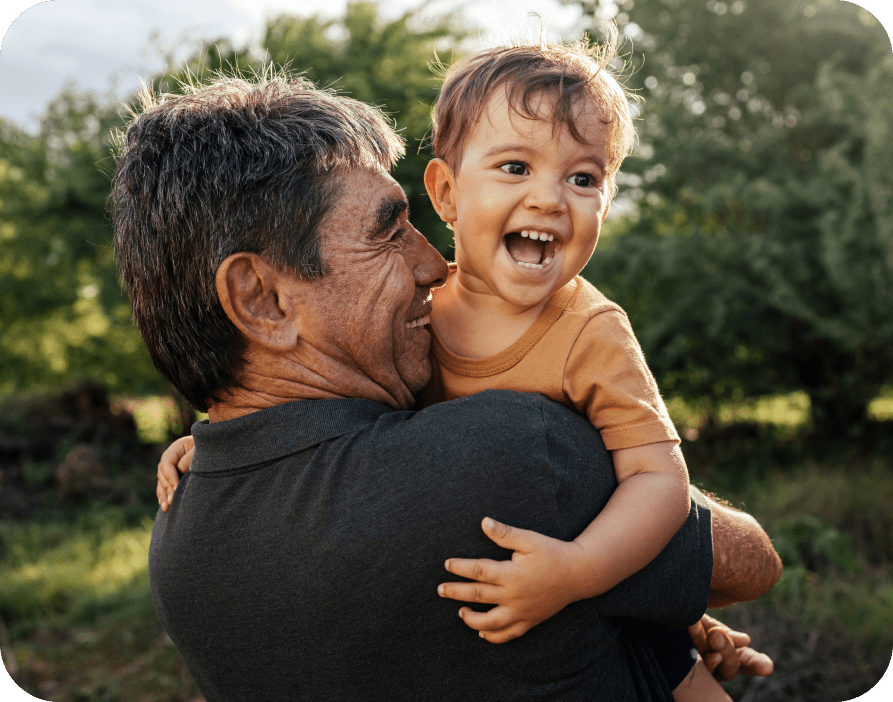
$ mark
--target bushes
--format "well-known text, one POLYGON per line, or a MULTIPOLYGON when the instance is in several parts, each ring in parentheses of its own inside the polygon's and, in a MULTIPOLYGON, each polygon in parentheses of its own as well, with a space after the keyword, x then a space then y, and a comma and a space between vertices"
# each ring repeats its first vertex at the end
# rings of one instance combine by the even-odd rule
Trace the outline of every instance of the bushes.
POLYGON ((5 519, 21 519, 53 507, 90 504, 97 501, 133 505, 150 499, 154 492, 154 465, 160 452, 158 448, 140 442, 132 415, 124 410, 112 410, 105 387, 92 380, 78 380, 56 391, 34 391, 5 399, 0 404, 0 507, 5 519))

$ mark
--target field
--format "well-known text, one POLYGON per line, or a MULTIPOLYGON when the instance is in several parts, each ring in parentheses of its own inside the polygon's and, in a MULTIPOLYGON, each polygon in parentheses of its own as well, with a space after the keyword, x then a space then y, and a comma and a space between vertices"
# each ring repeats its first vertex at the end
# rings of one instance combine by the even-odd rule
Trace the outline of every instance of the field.
MULTIPOLYGON (((718 423, 706 427, 695 409, 671 402, 674 418, 684 430, 683 446, 694 483, 752 512, 768 530, 787 567, 774 591, 757 603, 738 605, 713 615, 752 634, 755 647, 773 656, 777 671, 768 679, 740 679, 727 685, 735 700, 830 702, 851 699, 871 688, 887 668, 893 648, 893 519, 889 505, 893 504, 893 397, 887 395, 871 407, 877 423, 859 440, 826 445, 803 424, 806 409, 800 397, 775 398, 751 405, 722 408, 718 423)), ((149 590, 146 558, 155 507, 152 490, 159 444, 150 444, 142 454, 136 445, 116 455, 128 468, 110 469, 104 491, 73 493, 64 498, 52 487, 53 498, 31 503, 27 517, 0 521, 0 648, 7 668, 19 685, 40 699, 62 702, 163 701, 191 702, 202 697, 156 620, 149 590)), ((174 409, 164 399, 111 402, 111 412, 134 412, 140 445, 165 439, 174 409)), ((47 461, 24 465, 18 478, 51 492, 47 461)))

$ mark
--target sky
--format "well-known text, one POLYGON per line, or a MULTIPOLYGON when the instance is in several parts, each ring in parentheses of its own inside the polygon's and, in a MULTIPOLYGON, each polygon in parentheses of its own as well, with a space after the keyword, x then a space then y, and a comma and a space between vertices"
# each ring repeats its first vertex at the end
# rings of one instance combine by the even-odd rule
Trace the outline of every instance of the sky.
MULTIPOLYGON (((182 61, 203 41, 228 36, 238 45, 259 40, 265 18, 285 12, 304 15, 342 16, 348 0, 42 0, 0 0, 0 32, 6 31, 0 46, 0 115, 33 132, 46 105, 70 81, 75 81, 79 89, 92 91, 100 97, 124 99, 138 87, 140 77, 149 78, 165 68, 161 56, 172 51, 182 61)), ((562 5, 556 0, 432 0, 428 12, 438 15, 457 8, 477 25, 486 28, 479 39, 488 45, 503 43, 513 35, 524 34, 533 22, 526 17, 529 11, 538 12, 556 39, 577 34, 580 24, 580 10, 562 5)), ((422 0, 379 0, 380 13, 387 18, 396 18, 406 10, 418 6, 422 0)))

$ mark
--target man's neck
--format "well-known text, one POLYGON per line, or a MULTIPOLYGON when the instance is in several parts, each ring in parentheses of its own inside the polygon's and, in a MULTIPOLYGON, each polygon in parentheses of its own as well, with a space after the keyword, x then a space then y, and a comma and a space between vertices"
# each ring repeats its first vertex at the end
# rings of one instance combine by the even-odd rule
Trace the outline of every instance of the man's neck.
POLYGON ((357 370, 325 357, 320 362, 305 366, 289 358, 251 358, 239 374, 239 385, 225 392, 221 401, 212 405, 208 410, 208 416, 211 423, 233 419, 255 412, 289 402, 316 399, 367 399, 387 405, 395 409, 408 409, 413 405, 414 399, 407 389, 404 395, 396 398, 384 388, 357 370))

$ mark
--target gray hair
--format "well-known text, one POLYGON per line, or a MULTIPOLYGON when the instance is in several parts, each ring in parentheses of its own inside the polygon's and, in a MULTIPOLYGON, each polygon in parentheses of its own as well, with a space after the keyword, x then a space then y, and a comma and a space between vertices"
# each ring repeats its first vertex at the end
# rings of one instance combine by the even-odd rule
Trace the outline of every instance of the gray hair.
POLYGON ((134 113, 125 133, 118 135, 117 166, 109 202, 115 234, 115 253, 131 302, 133 315, 156 368, 200 411, 221 400, 221 393, 238 386, 237 373, 244 366, 247 341, 225 314, 216 294, 215 271, 226 257, 239 252, 255 252, 277 267, 310 281, 328 273, 318 230, 339 195, 338 171, 373 166, 389 170, 404 153, 404 144, 382 112, 373 106, 318 88, 305 79, 269 74, 250 78, 217 76, 209 85, 183 85, 184 94, 156 95, 145 86, 140 93, 141 114, 134 113))

